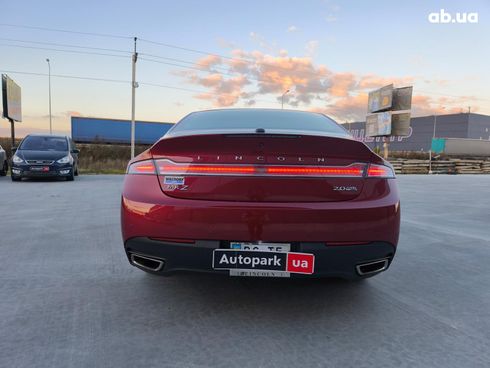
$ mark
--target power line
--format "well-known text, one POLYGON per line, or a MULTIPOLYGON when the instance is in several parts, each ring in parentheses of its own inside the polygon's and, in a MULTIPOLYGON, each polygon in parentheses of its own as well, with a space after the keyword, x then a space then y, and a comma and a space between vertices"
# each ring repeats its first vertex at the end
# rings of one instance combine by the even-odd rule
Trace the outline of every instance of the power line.
POLYGON ((95 52, 84 51, 74 50, 65 50, 61 49, 49 48, 33 46, 20 45, 6 44, 0 44, 0 46, 9 47, 11 47, 29 49, 46 50, 58 52, 72 53, 79 54, 94 55, 105 56, 114 57, 125 58, 129 58, 129 55, 125 56, 126 55, 119 55, 103 53, 95 52))
MULTIPOLYGON (((139 85, 143 85, 162 88, 183 91, 188 92, 205 94, 219 96, 236 96, 231 93, 221 93, 211 92, 203 90, 191 89, 186 88, 154 83, 150 82, 138 82, 139 85)), ((97 81, 119 83, 127 84, 131 84, 131 81, 125 80, 102 78, 81 76, 71 75, 51 74, 51 77, 59 78, 72 79, 82 80, 97 81)), ((0 70, 1 73, 17 74, 26 75, 41 76, 46 77, 49 75, 46 73, 30 72, 21 71, 5 70, 0 70)), ((267 100, 261 100, 255 99, 253 100, 264 102, 273 103, 277 103, 277 101, 267 100)))
POLYGON ((29 29, 46 31, 53 32, 59 32, 73 34, 89 35, 91 36, 111 38, 128 39, 132 39, 133 37, 121 35, 110 34, 102 33, 86 32, 76 31, 61 29, 42 27, 22 25, 2 23, 0 23, 0 26, 18 28, 22 28, 29 29))
MULTIPOLYGON (((141 60, 143 60, 160 64, 178 67, 188 69, 196 70, 202 72, 207 72, 212 73, 213 71, 200 68, 201 67, 193 66, 183 65, 156 60, 140 57, 141 60)), ((235 73, 224 71, 222 72, 213 72, 216 74, 232 76, 244 76, 244 74, 239 73, 235 73)), ((177 59, 172 59, 178 62, 186 62, 184 61, 180 61, 177 59)), ((254 80, 256 80, 252 78, 248 78, 254 80)), ((266 81, 263 82, 267 83, 266 81)))
MULTIPOLYGON (((72 79, 86 80, 95 81, 111 82, 118 83, 131 83, 130 81, 124 80, 112 79, 104 78, 90 77, 70 75, 51 74, 51 77, 63 78, 72 79)), ((26 75, 43 76, 47 77, 49 75, 46 73, 31 72, 19 71, 5 70, 1 70, 2 73, 17 74, 26 75)))
MULTIPOLYGON (((156 87, 167 88, 184 91, 188 92, 205 94, 219 96, 232 96, 241 97, 241 96, 230 93, 219 93, 200 90, 191 89, 187 88, 171 86, 153 83, 147 82, 139 82, 140 85, 144 85, 156 87)), ((280 102, 272 100, 257 99, 253 98, 254 101, 272 103, 277 104, 280 102)))
MULTIPOLYGON (((138 40, 147 43, 194 53, 203 55, 219 57, 227 60, 244 62, 244 63, 257 65, 257 61, 249 57, 245 58, 232 57, 224 55, 172 44, 154 41, 148 39, 138 38, 138 40)), ((84 32, 52 28, 0 23, 0 26, 9 27, 30 29, 54 32, 59 32, 73 34, 78 34, 112 38, 127 39, 133 39, 133 37, 121 35, 90 32, 84 32)), ((113 55, 102 53, 93 53, 78 51, 44 48, 30 46, 12 45, 3 44, 2 46, 29 48, 47 50, 61 52, 67 52, 83 54, 88 54, 118 57, 126 57, 121 55, 113 55)), ((456 98, 467 98, 467 96, 461 96, 418 90, 421 92, 431 95, 437 95, 456 98)), ((261 64, 267 66, 277 69, 282 69, 287 72, 291 72, 291 70, 280 66, 268 63, 262 61, 261 64)), ((316 73, 304 71, 304 73, 317 77, 326 77, 316 73)), ((146 54, 147 56, 165 59, 172 59, 156 55, 146 54)), ((105 49, 100 50, 115 52, 127 52, 129 51, 105 49)), ((59 44, 60 46, 69 47, 78 47, 82 48, 84 46, 65 45, 59 44)), ((173 61, 190 64, 191 62, 175 59, 173 61)), ((490 99, 471 97, 476 100, 490 101, 490 99)), ((266 83, 274 83, 265 81, 248 77, 252 79, 266 83)), ((185 67, 180 65, 167 63, 169 65, 180 67, 185 67)), ((206 71, 196 67, 188 68, 203 71, 206 71)), ((231 75, 228 71, 221 74, 231 75)), ((146 59, 147 61, 158 62, 154 60, 146 59)), ((17 42, 30 42, 26 41, 17 40, 17 42)), ((87 46, 83 48, 89 49, 87 46)), ((244 74, 236 72, 240 75, 244 74)), ((160 64, 167 64, 162 62, 160 64)))
POLYGON ((127 50, 112 49, 108 48, 93 47, 78 45, 69 44, 65 44, 46 42, 36 41, 24 40, 5 38, 0 38, 1 41, 17 42, 24 43, 38 44, 43 45, 47 45, 63 47, 78 48, 94 50, 106 51, 115 52, 126 53, 130 54, 131 52, 127 50))

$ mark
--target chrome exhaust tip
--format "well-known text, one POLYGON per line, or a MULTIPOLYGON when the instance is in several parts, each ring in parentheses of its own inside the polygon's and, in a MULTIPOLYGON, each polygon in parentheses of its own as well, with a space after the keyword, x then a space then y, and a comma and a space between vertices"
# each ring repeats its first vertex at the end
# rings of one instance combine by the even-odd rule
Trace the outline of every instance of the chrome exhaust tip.
POLYGON ((160 271, 163 267, 165 263, 163 260, 158 259, 139 254, 134 253, 130 253, 130 263, 135 266, 140 268, 154 272, 156 272, 160 271))
POLYGON ((364 276, 372 274, 381 272, 387 269, 389 264, 389 260, 390 259, 386 258, 366 263, 361 264, 356 266, 356 270, 360 276, 364 276))

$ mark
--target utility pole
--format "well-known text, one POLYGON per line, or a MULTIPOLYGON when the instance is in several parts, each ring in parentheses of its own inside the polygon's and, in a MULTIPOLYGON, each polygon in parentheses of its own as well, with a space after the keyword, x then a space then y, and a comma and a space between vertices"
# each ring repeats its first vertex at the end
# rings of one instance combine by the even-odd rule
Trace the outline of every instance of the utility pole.
POLYGON ((431 174, 433 173, 432 170, 432 141, 435 137, 436 131, 437 118, 437 114, 434 114, 433 133, 433 134, 430 146, 429 155, 429 172, 427 173, 431 174))
POLYGON ((48 90, 49 98, 49 112, 50 134, 52 134, 52 118, 51 99, 51 74, 50 61, 48 57, 46 60, 46 61, 48 64, 48 86, 49 92, 48 90))
MULTIPOLYGON (((429 159, 429 174, 432 174, 432 158, 433 154, 432 149, 432 142, 433 140, 436 136, 437 117, 437 111, 434 115, 433 132, 432 141, 431 139, 430 149, 429 154, 430 152, 429 159)), ((441 107, 441 110, 444 110, 445 108, 446 107, 441 107)))
POLYGON ((136 81, 136 65, 138 54, 136 50, 137 44, 137 37, 134 37, 134 52, 132 56, 132 100, 131 123, 131 160, 135 155, 135 95, 136 89, 138 85, 136 81))
POLYGON ((383 156, 385 160, 388 160, 389 154, 389 137, 383 137, 383 156))

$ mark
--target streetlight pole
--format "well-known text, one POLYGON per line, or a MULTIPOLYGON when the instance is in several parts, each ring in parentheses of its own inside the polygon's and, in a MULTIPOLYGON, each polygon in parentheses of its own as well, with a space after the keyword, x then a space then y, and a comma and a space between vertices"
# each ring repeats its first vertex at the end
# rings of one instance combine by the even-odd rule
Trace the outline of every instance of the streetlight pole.
POLYGON ((136 81, 136 63, 138 56, 136 49, 137 45, 137 37, 134 37, 134 52, 132 56, 132 99, 131 122, 131 159, 133 159, 135 155, 135 95, 136 89, 138 85, 136 81))
POLYGON ((281 99, 281 109, 284 109, 284 96, 291 91, 289 89, 287 90, 282 94, 281 99))
MULTIPOLYGON (((432 158, 433 154, 432 149, 432 142, 433 140, 436 136, 437 117, 437 111, 434 115, 433 128, 433 134, 430 146, 429 167, 429 174, 432 174, 432 158)), ((442 107, 441 110, 444 110, 445 108, 446 107, 442 107)))
POLYGON ((52 134, 52 117, 51 98, 51 74, 50 61, 48 57, 46 60, 46 61, 48 65, 48 88, 49 88, 48 92, 49 96, 49 118, 50 134, 52 134))

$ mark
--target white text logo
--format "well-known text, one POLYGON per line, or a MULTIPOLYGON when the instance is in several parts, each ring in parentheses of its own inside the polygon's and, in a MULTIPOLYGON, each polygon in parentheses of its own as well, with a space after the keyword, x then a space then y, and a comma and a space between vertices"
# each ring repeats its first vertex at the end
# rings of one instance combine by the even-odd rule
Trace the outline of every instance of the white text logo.
POLYGON ((445 23, 443 24, 452 23, 478 23, 478 12, 465 13, 467 12, 457 12, 454 14, 447 12, 443 9, 438 12, 429 13, 428 18, 429 22, 434 23, 445 23))

